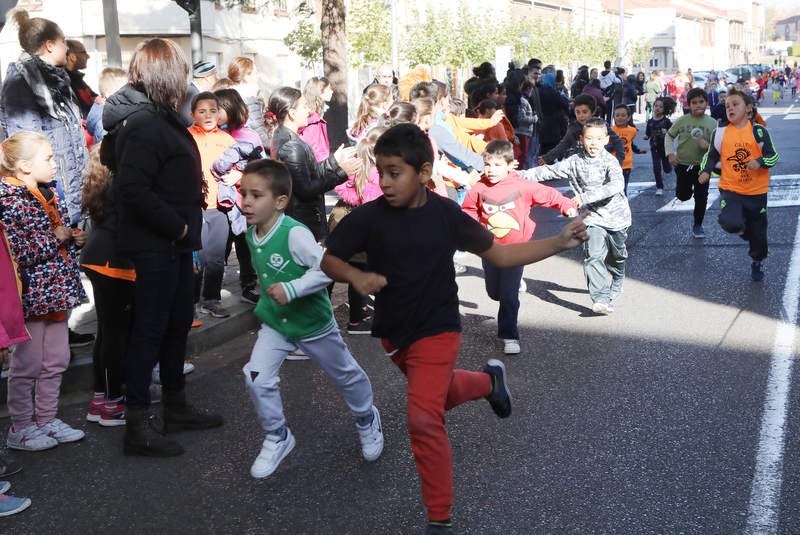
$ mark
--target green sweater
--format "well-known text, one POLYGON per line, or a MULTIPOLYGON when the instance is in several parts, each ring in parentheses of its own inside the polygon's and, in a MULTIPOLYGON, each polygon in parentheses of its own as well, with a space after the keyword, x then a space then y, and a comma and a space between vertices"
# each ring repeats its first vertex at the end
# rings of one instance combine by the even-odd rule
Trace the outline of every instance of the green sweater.
POLYGON ((697 140, 701 138, 711 144, 713 134, 717 127, 717 122, 707 114, 697 119, 690 114, 679 117, 665 135, 665 155, 676 153, 679 163, 683 165, 699 165, 707 150, 699 147, 697 140), (674 146, 674 139, 678 139, 677 154, 674 146))
POLYGON ((246 237, 251 254, 253 265, 258 275, 261 289, 261 296, 254 311, 259 320, 281 334, 289 341, 310 340, 323 336, 335 328, 331 303, 325 286, 329 280, 319 269, 320 253, 315 260, 316 265, 304 265, 297 260, 297 250, 319 248, 310 232, 302 224, 287 216, 282 216, 265 237, 258 239, 255 235, 255 226, 249 227, 246 237), (281 283, 289 300, 288 304, 281 306, 267 294, 267 288, 274 283, 281 283), (300 227, 307 232, 298 232, 300 227), (311 243, 298 243, 304 240, 311 243), (314 273, 308 273, 313 267, 314 273))

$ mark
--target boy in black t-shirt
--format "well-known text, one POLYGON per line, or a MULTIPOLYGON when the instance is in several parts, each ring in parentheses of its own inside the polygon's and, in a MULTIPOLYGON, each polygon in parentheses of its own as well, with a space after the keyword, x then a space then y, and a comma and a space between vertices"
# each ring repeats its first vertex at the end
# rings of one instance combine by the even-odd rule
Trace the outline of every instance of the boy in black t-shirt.
POLYGON ((327 240, 327 250, 321 263, 322 270, 334 280, 349 283, 362 294, 375 294, 374 336, 381 338, 387 354, 408 378, 408 426, 414 458, 422 483, 423 500, 428 511, 428 534, 451 532, 450 511, 453 501, 452 456, 445 428, 445 411, 467 401, 485 397, 498 417, 505 418, 511 414, 511 399, 503 363, 493 359, 488 361, 482 373, 455 369, 461 338, 459 306, 452 256, 455 250, 470 251, 500 267, 513 267, 535 262, 584 242, 588 237, 582 216, 568 223, 558 236, 539 241, 504 245, 495 243, 493 234, 463 212, 457 204, 433 193, 426 187, 432 175, 433 151, 427 136, 414 124, 400 124, 386 131, 377 141, 375 152, 383 196, 356 209, 343 220, 327 240), (367 271, 359 270, 346 262, 361 250, 367 253, 367 271))

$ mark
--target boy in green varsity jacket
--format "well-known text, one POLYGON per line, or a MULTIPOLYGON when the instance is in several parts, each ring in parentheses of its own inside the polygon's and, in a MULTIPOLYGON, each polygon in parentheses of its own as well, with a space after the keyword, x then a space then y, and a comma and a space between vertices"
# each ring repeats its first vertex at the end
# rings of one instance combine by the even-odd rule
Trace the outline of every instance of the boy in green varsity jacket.
POLYGON ((251 475, 257 479, 271 475, 295 446, 295 438, 286 424, 280 396, 278 372, 288 353, 299 347, 333 380, 354 415, 364 458, 372 462, 381 455, 384 443, 379 413, 373 402, 373 392, 369 379, 345 346, 333 317, 333 311, 326 288, 332 281, 319 269, 323 252, 308 228, 284 214, 291 195, 291 176, 285 165, 277 161, 259 160, 246 165, 241 183, 242 209, 249 227, 246 236, 261 289, 261 295, 254 312, 262 323, 250 360, 243 368, 246 383, 261 425, 267 434, 260 451, 251 468, 251 475))

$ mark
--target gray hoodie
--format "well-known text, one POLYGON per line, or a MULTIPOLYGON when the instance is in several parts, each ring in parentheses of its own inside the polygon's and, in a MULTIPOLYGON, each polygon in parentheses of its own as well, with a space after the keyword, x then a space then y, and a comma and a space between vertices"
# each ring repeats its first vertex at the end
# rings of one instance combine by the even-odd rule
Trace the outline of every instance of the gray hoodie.
POLYGON ((553 165, 541 166, 518 172, 523 178, 533 181, 544 181, 562 179, 568 179, 573 192, 581 197, 583 204, 582 208, 589 210, 589 215, 585 219, 586 225, 600 227, 612 231, 627 229, 631 224, 631 213, 628 200, 624 193, 624 180, 621 167, 616 157, 604 150, 594 157, 589 156, 584 148, 577 153, 553 165))

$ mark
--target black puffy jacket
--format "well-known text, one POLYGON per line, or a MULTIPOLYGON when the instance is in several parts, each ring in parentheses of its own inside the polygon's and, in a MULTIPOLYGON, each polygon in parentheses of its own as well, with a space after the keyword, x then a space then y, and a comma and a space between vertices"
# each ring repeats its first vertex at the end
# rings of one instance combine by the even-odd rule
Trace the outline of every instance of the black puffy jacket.
POLYGON ((282 162, 287 165, 292 177, 292 194, 286 214, 307 226, 311 231, 317 241, 321 241, 327 234, 327 221, 324 198, 324 193, 347 180, 346 172, 338 165, 332 153, 325 161, 317 162, 311 147, 294 132, 282 125, 274 131, 270 152, 271 158, 282 162))
POLYGON ((116 246, 120 252, 167 251, 187 252, 201 249, 202 209, 204 205, 202 168, 198 147, 177 112, 157 106, 142 93, 127 84, 105 102, 103 124, 108 133, 103 142, 100 159, 116 174, 111 186, 119 217, 116 246), (187 234, 179 240, 185 225, 189 226, 187 234))

